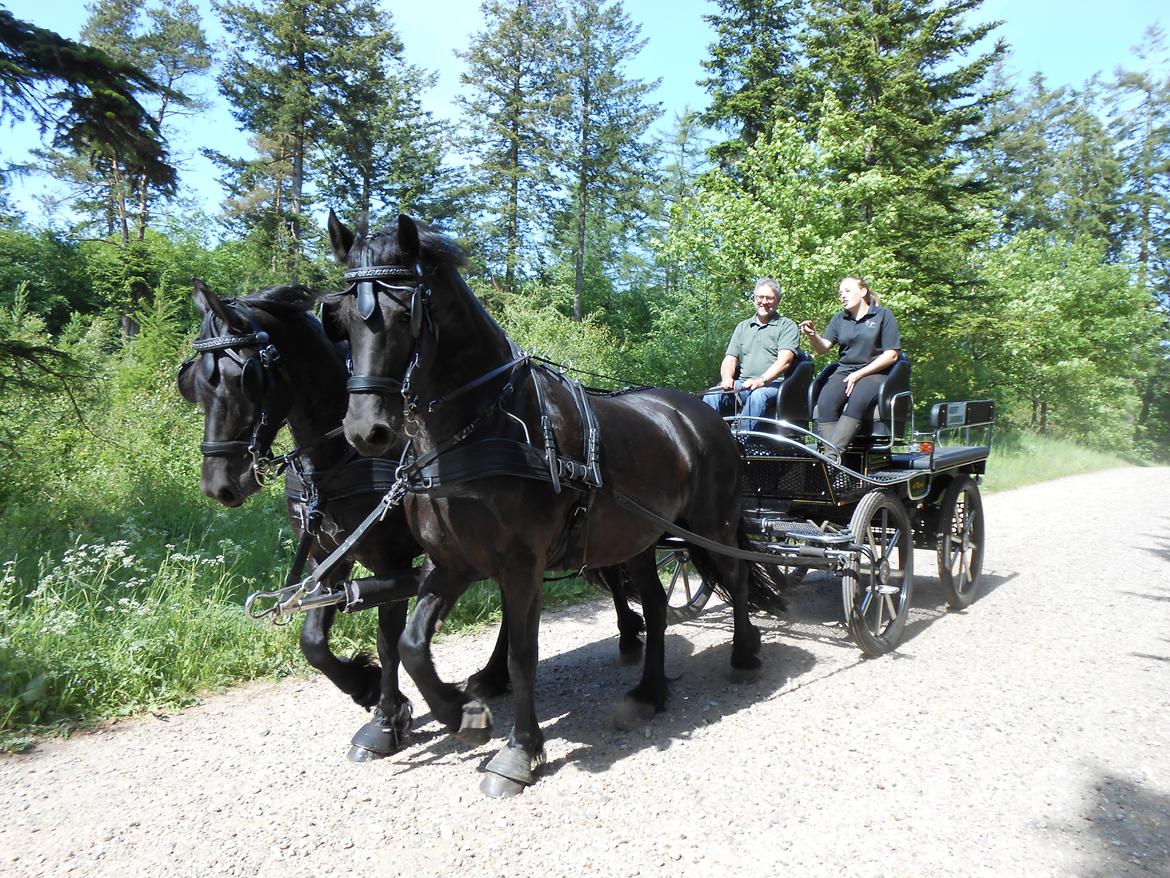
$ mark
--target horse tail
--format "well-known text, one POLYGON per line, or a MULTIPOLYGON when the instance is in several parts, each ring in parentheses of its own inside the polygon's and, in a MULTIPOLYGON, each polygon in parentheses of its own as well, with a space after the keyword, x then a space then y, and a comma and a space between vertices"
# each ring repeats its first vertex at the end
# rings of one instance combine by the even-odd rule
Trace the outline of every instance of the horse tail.
MULTIPOLYGON (((782 593, 789 587, 788 579, 773 565, 746 562, 748 567, 748 603, 751 608, 773 614, 779 614, 787 607, 782 593)), ((696 569, 704 579, 712 585, 715 592, 723 601, 732 602, 732 597, 721 578, 718 566, 713 563, 707 551, 690 544, 689 553, 696 569)), ((750 551, 759 551, 748 538, 741 522, 737 537, 739 548, 750 551)))
MULTIPOLYGON (((790 583, 775 565, 752 562, 748 562, 749 574, 749 584, 748 603, 752 608, 772 614, 780 614, 787 608, 784 594, 790 583)), ((742 521, 738 533, 738 543, 740 548, 749 551, 759 551, 758 547, 754 545, 748 537, 742 521)))

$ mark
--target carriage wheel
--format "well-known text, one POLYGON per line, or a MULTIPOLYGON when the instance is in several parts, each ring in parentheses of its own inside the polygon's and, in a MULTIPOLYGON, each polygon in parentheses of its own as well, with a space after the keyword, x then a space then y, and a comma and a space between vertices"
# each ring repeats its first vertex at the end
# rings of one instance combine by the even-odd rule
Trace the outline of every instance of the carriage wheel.
POLYGON ((981 496, 977 484, 967 475, 955 477, 944 494, 940 509, 940 531, 937 544, 937 558, 939 575, 949 607, 953 610, 960 610, 970 605, 978 595, 981 584, 981 569, 984 546, 984 528, 981 496))
POLYGON ((865 550, 856 553, 843 574, 843 596, 846 620, 852 636, 863 652, 871 656, 882 655, 897 646, 908 616, 913 582, 913 533, 911 521, 901 501, 890 492, 875 490, 864 496, 853 513, 850 526, 854 542, 865 550))
POLYGON ((661 549, 656 552, 656 561, 659 578, 667 592, 667 624, 674 624, 692 620, 699 616, 714 591, 711 585, 695 568, 688 551, 684 549, 661 549))

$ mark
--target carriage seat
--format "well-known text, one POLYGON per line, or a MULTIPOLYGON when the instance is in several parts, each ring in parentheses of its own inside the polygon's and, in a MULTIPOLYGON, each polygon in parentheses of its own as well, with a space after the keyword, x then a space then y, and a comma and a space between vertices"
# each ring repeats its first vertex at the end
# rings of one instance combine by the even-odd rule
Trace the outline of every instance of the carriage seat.
MULTIPOLYGON (((900 351, 898 359, 884 375, 875 403, 862 419, 858 432, 851 443, 851 447, 874 448, 887 448, 895 438, 902 437, 912 404, 910 393, 910 364, 905 354, 900 351)), ((816 404, 823 386, 831 375, 836 371, 838 364, 834 362, 825 367, 808 388, 808 410, 815 419, 817 413, 816 404)))
MULTIPOLYGON (((809 386, 813 376, 813 358, 806 352, 798 350, 781 383, 776 401, 768 405, 764 413, 765 417, 786 421, 800 427, 807 429, 809 420, 808 397, 809 386)), ((778 432, 779 428, 773 423, 764 422, 759 425, 760 432, 771 433, 778 432)))

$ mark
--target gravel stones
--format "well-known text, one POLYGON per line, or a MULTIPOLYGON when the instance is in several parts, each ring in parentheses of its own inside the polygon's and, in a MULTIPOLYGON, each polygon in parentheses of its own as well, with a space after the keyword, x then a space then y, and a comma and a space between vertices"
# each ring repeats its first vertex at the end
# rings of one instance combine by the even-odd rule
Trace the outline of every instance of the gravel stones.
MULTIPOLYGON (((727 683, 731 622, 723 607, 667 632, 667 672, 673 680, 667 711, 625 733, 611 727, 612 709, 640 672, 619 662, 613 613, 608 601, 548 614, 542 625, 538 704, 549 760, 535 785, 517 799, 494 802, 478 794, 479 771, 502 744, 514 712, 507 698, 492 703, 497 735, 486 745, 466 750, 442 731, 412 687, 406 687, 419 712, 405 750, 385 760, 358 765, 344 761, 350 736, 369 717, 323 679, 245 685, 163 722, 149 717, 0 759, 0 872, 6 876, 268 876, 294 878, 347 874, 440 874, 457 867, 477 876, 689 875, 806 876, 1170 875, 1170 604, 1170 469, 1125 468, 1042 484, 984 498, 988 531, 984 596, 962 614, 947 613, 930 554, 920 551, 913 611, 898 652, 864 661, 836 620, 839 589, 831 577, 813 574, 798 588, 787 620, 762 619, 764 668, 758 681, 740 687, 727 683)), ((440 639, 436 661, 445 679, 461 680, 487 660, 495 631, 440 639)))

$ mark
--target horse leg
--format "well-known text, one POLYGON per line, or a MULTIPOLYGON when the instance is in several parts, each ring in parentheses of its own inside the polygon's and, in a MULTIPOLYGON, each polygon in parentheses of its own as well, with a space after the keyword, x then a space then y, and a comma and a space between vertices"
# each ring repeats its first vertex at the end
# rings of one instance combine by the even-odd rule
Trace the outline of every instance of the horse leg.
POLYGON ((470 584, 470 580, 453 576, 435 567, 428 560, 416 605, 399 640, 399 654, 403 665, 411 676, 436 719, 465 743, 478 744, 485 742, 491 735, 491 713, 485 705, 454 685, 442 681, 435 670, 430 644, 438 627, 458 598, 470 584))
POLYGON ((543 599, 542 567, 532 564, 503 571, 500 584, 508 599, 509 668, 513 684, 513 697, 516 719, 507 743, 488 763, 479 789, 494 799, 516 796, 534 781, 534 773, 545 760, 544 737, 537 720, 535 708, 535 684, 538 656, 538 628, 543 599))
POLYGON ((501 592, 502 619, 498 631, 496 642, 487 664, 468 679, 465 688, 466 693, 476 699, 484 701, 497 697, 507 692, 510 684, 508 669, 508 636, 507 631, 508 609, 501 592))
MULTIPOLYGON (((716 578, 728 592, 732 599, 733 621, 733 646, 731 660, 731 678, 733 682, 749 682, 757 678, 761 662, 758 656, 761 640, 759 629, 751 622, 748 603, 748 585, 749 571, 747 562, 691 546, 690 551, 696 567, 703 576, 716 578)), ((724 535, 720 535, 725 544, 735 544, 736 536, 733 532, 729 541, 724 535)))
POLYGON ((639 636, 647 628, 642 616, 630 608, 626 592, 626 583, 629 572, 628 567, 613 567, 596 571, 610 590, 616 613, 619 632, 619 656, 622 664, 634 664, 642 654, 644 644, 639 636))
POLYGON ((666 595, 658 576, 652 549, 629 560, 624 564, 632 582, 638 586, 646 622, 647 639, 642 679, 618 704, 614 713, 614 723, 617 728, 628 731, 642 725, 665 707, 668 691, 664 662, 666 618, 666 595))
POLYGON ((398 672, 399 668, 398 641, 405 628, 407 615, 407 604, 404 600, 378 606, 379 622, 377 645, 382 667, 380 697, 371 720, 354 735, 348 757, 350 761, 359 762, 375 760, 396 753, 410 729, 413 711, 412 703, 398 687, 398 672))
MULTIPOLYGON (((330 649, 329 639, 336 612, 335 606, 312 610, 307 614, 300 636, 300 648, 308 663, 362 707, 370 708, 377 704, 380 686, 380 669, 369 654, 360 651, 349 659, 337 657, 330 649)), ((327 578, 328 585, 332 586, 348 574, 351 565, 342 565, 327 578)))

